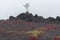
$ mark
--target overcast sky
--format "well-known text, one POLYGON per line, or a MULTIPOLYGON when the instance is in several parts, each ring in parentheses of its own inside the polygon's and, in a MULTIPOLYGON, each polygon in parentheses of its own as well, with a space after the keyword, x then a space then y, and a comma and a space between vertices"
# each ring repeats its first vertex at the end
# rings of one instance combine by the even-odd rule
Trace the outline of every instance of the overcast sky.
POLYGON ((39 14, 37 15, 42 16, 46 18, 50 16, 53 17, 60 16, 60 0, 0 0, 0 19, 8 19, 8 17, 12 15, 12 16, 16 16, 23 12, 25 12, 25 9, 23 5, 26 3, 29 3, 30 5, 30 10, 29 11, 34 14, 39 14))

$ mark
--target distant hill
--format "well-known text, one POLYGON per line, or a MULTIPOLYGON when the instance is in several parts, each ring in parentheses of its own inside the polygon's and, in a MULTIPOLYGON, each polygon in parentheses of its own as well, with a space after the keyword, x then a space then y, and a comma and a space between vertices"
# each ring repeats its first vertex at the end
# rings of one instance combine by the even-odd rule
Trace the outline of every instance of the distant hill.
POLYGON ((60 23, 60 16, 58 16, 55 18, 51 17, 45 18, 42 16, 38 16, 38 14, 35 14, 33 17, 33 14, 28 12, 24 13, 21 13, 15 17, 14 16, 10 16, 9 19, 10 20, 20 20, 20 19, 25 21, 28 22, 33 21, 31 22, 42 23, 60 23))

